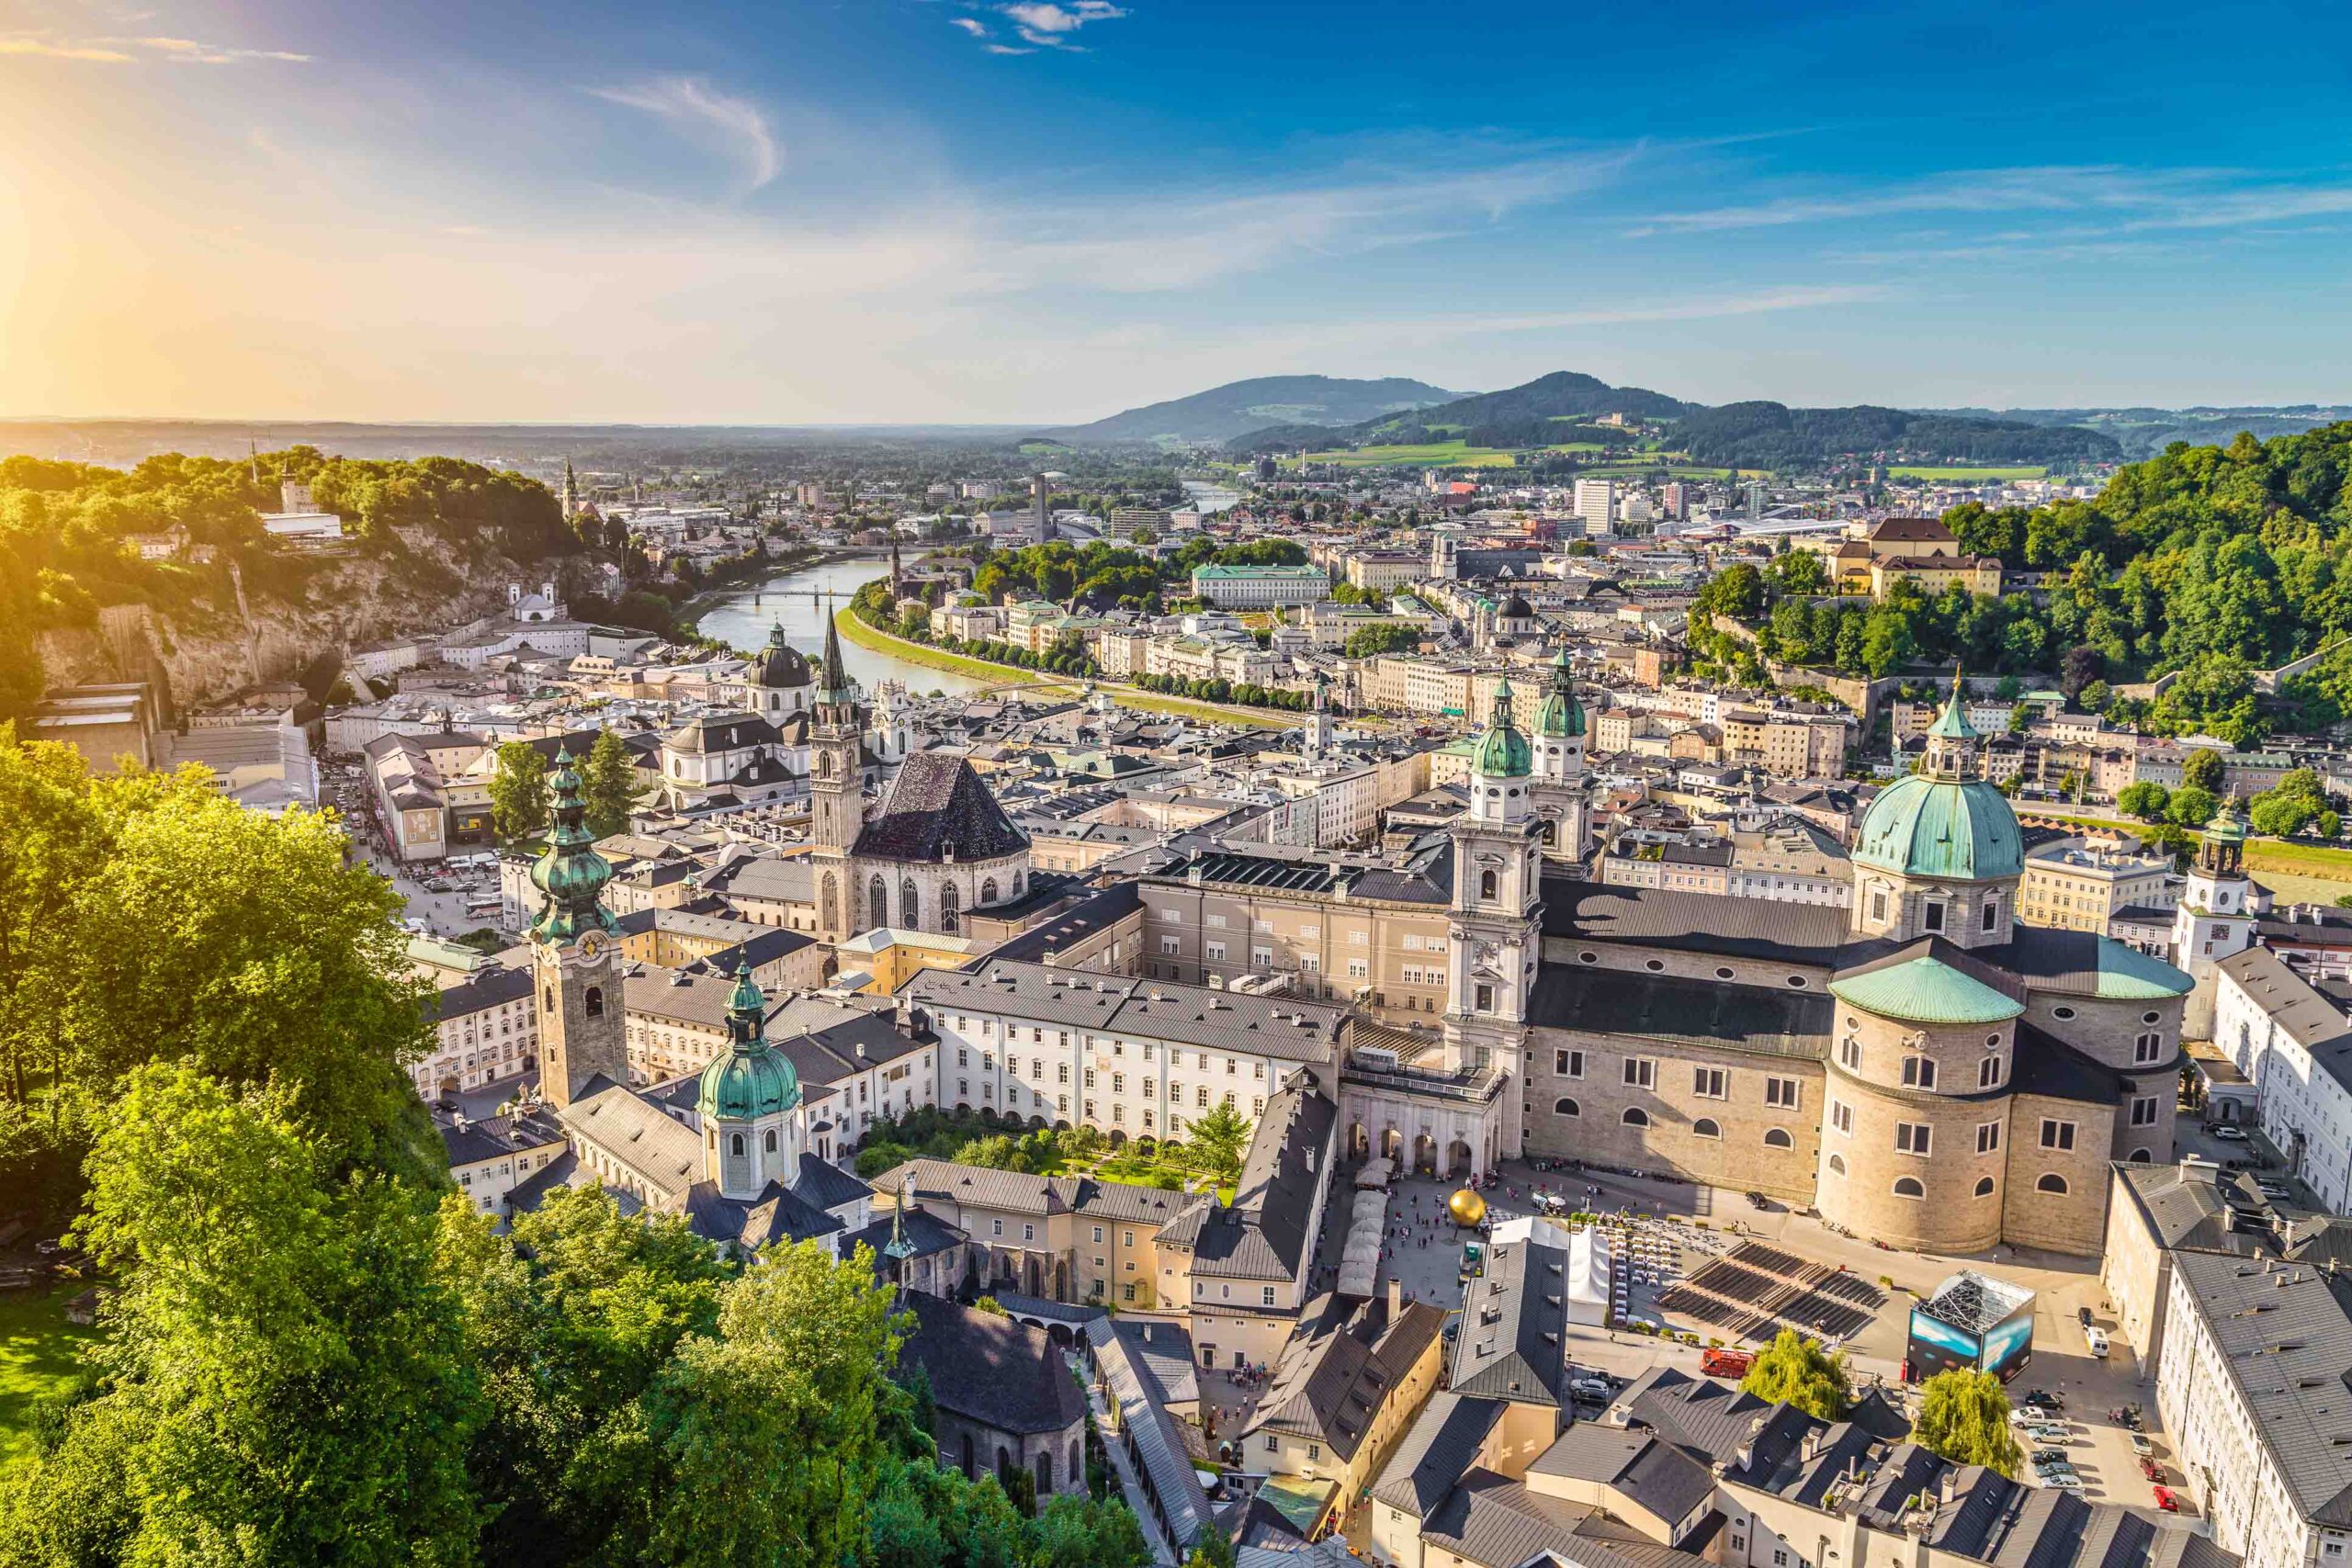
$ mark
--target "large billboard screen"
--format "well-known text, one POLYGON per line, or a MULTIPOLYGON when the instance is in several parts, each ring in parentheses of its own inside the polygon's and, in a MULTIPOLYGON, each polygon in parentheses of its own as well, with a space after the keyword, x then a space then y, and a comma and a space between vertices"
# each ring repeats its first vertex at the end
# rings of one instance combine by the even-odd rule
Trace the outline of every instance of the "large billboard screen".
POLYGON ((1981 1347, 1976 1337, 1915 1307, 1910 1314, 1909 1338, 1906 1353, 1914 1379, 1922 1381, 1939 1372, 1955 1370, 1973 1371, 1978 1368, 1981 1347))
POLYGON ((2032 1302, 2029 1301, 1984 1334, 1982 1359, 1983 1370, 1993 1372, 2006 1381, 2022 1368, 2031 1352, 2032 1330, 2032 1302))

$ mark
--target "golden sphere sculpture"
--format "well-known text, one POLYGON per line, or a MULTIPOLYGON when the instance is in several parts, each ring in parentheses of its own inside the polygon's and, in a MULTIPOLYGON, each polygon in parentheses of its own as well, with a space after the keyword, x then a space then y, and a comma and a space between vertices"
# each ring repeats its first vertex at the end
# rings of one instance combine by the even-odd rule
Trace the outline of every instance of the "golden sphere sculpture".
POLYGON ((1477 1192, 1465 1188, 1454 1191, 1446 1201, 1449 1213, 1458 1226, 1470 1229, 1479 1224, 1486 1216, 1487 1203, 1477 1192))

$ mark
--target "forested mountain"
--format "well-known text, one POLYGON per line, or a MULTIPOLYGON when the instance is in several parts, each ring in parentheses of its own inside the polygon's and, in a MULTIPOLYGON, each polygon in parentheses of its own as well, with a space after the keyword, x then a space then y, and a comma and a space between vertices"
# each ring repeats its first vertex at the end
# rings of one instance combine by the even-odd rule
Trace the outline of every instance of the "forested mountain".
POLYGON ((1677 423, 1676 439, 1696 463, 1731 467, 1798 468, 1845 456, 1909 458, 1924 462, 2045 463, 2117 458, 2120 449, 2112 437, 2070 427, 1914 412, 1866 405, 1844 408, 1796 409, 1772 401, 1747 401, 1690 412, 1677 423))
POLYGON ((1234 382, 1183 398, 1131 409, 1088 424, 1039 432, 1051 439, 1083 444, 1170 440, 1185 443, 1222 442, 1271 425, 1292 424, 1343 428, 1400 411, 1449 401, 1459 394, 1409 378, 1349 379, 1315 375, 1261 378, 1234 382))
MULTIPOLYGON (((1962 660, 1973 672, 2059 673, 2070 694, 2162 733, 2202 730, 2247 744, 2278 728, 2315 728, 2352 716, 2352 645, 2287 684, 2275 704, 2258 700, 2254 676, 2352 634, 2352 422, 2266 442, 2243 434, 2226 446, 2183 447, 2119 470, 2097 501, 1992 511, 1972 502, 1944 517, 1968 549, 1998 556, 2011 570, 2054 573, 2045 597, 2017 591, 1996 600, 1954 588, 1934 598, 1905 585, 1878 604, 1821 597, 1817 569, 1798 554, 1779 558, 1768 572, 1736 567, 1711 582, 1704 608, 1758 623, 1764 657, 1883 676, 1918 660, 1962 660), (2175 671, 2180 678, 2154 702, 2109 696, 2109 689, 2175 671)), ((1755 657, 1702 626, 1693 629, 1702 651, 1730 663, 1755 657)))
POLYGON ((1558 371, 1510 389, 1465 397, 1432 407, 1365 421, 1352 433, 1360 441, 1417 444, 1440 433, 1462 435, 1470 445, 1504 447, 1544 445, 1558 438, 1558 423, 1615 412, 1645 419, 1677 418, 1693 407, 1667 395, 1638 388, 1618 388, 1583 373, 1558 371))
POLYGON ((2261 438, 2305 433, 2352 418, 2352 404, 2301 404, 2294 405, 2197 406, 2175 410, 2143 406, 2021 409, 1965 408, 1918 412, 1965 418, 1994 419, 2039 424, 2080 426, 2115 438, 2127 457, 2153 457, 2177 440, 2198 445, 2225 443, 2242 430, 2261 438))

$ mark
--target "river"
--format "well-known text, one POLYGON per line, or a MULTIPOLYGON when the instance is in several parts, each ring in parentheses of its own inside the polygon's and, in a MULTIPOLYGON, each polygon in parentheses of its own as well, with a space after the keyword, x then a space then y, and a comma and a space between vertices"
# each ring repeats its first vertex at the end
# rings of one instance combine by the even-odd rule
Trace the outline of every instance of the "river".
MULTIPOLYGON (((862 557, 803 568, 724 597, 699 616, 699 630, 749 655, 765 644, 772 623, 781 621, 788 640, 814 661, 822 648, 827 611, 821 594, 831 592, 842 607, 860 585, 888 573, 887 559, 862 557)), ((842 644, 846 667, 870 696, 878 680, 897 678, 914 693, 978 694, 994 688, 989 681, 909 663, 889 653, 870 650, 845 640, 842 644)), ((1007 685, 1025 679, 1022 671, 1008 671, 1007 685)), ((918 552, 903 558, 909 567, 922 558, 918 552)))

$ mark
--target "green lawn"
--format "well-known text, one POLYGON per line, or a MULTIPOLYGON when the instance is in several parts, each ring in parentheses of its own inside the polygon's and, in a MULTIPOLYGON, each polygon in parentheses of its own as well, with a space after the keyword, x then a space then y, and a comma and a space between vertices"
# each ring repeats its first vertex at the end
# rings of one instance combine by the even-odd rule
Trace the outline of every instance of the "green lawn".
POLYGON ((94 1336, 94 1330, 69 1324, 63 1315, 66 1303, 85 1287, 70 1281, 48 1292, 10 1292, 0 1295, 0 1466, 24 1455, 31 1446, 29 1424, 33 1405, 42 1395, 69 1379, 77 1369, 76 1347, 94 1336))
POLYGON ((2047 466, 1923 466, 1894 465, 1887 469, 1892 478, 1957 481, 2007 480, 2042 478, 2048 474, 2047 466))
POLYGON ((2251 838, 2245 846, 2245 863, 2249 871, 2282 873, 2352 886, 2352 851, 2312 844, 2251 838))
POLYGON ((1445 442, 1412 445, 1370 446, 1350 451, 1310 453, 1307 460, 1350 468, 1396 465, 1507 468, 1515 467, 1515 457, 1510 451, 1470 446, 1459 439, 1445 442))

